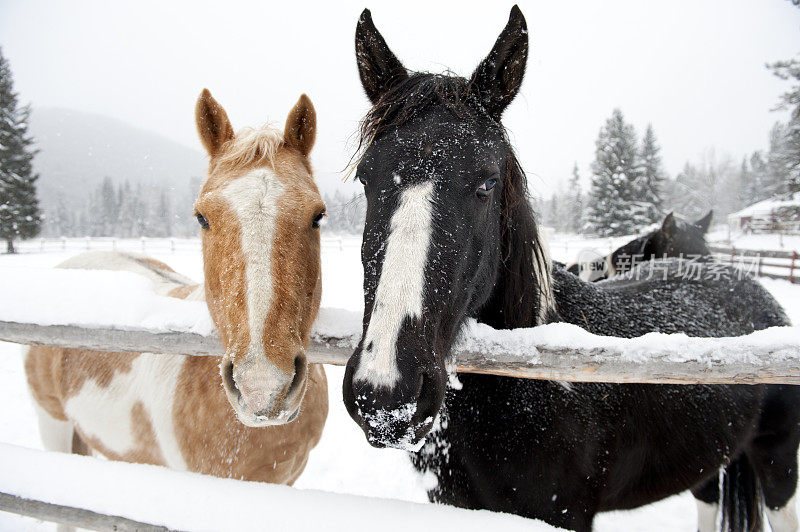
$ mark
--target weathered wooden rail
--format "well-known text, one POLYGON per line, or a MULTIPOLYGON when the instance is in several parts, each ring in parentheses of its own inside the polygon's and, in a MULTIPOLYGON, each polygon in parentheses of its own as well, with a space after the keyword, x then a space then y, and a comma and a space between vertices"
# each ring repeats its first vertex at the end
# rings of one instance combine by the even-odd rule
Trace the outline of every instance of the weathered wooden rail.
POLYGON ((89 530, 124 532, 170 532, 169 528, 157 525, 136 521, 119 516, 109 515, 80 508, 55 504, 43 501, 21 497, 11 494, 0 492, 0 511, 11 513, 36 519, 89 530))
MULTIPOLYGON (((501 375, 511 377, 580 382, 679 384, 716 383, 773 383, 800 384, 800 327, 774 328, 779 339, 764 342, 770 333, 763 331, 750 336, 734 338, 688 338, 682 335, 663 335, 654 341, 597 337, 573 326, 558 323, 558 332, 559 342, 536 342, 537 329, 501 331, 508 334, 485 342, 467 337, 455 352, 457 372, 501 375), (570 346, 570 333, 575 337, 574 347, 570 346), (526 342, 526 335, 534 337, 526 342)), ((217 337, 191 333, 136 330, 103 329, 64 325, 41 325, 0 321, 0 341, 110 352, 144 352, 170 355, 218 356, 223 350, 217 337)), ((316 332, 306 353, 311 363, 345 365, 357 341, 355 333, 341 336, 324 336, 316 332)))
POLYGON ((800 284, 800 254, 796 251, 758 250, 739 249, 735 247, 730 247, 714 245, 708 247, 720 261, 736 264, 738 262, 742 264, 747 263, 751 264, 754 268, 748 268, 749 272, 759 277, 765 277, 773 279, 778 279, 800 284), (781 273, 765 271, 763 268, 778 269, 781 273))

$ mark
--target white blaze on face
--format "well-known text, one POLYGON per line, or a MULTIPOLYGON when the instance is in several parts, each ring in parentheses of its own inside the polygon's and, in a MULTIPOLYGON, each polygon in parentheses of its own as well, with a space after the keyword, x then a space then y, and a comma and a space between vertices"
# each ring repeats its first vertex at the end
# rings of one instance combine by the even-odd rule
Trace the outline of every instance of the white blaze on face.
POLYGON ((274 283, 271 264, 274 237, 279 214, 279 200, 285 188, 270 168, 259 168, 233 181, 225 187, 223 194, 238 218, 241 230, 241 242, 245 263, 246 293, 250 344, 244 357, 236 360, 234 377, 248 407, 257 412, 271 404, 275 396, 282 388, 288 376, 267 359, 264 350, 263 338, 266 318, 272 302, 274 283))
POLYGON ((390 231, 386 244, 386 250, 369 325, 362 345, 363 349, 359 364, 354 373, 354 380, 369 382, 377 387, 393 387, 400 378, 396 357, 396 344, 401 327, 406 318, 420 318, 422 313, 424 282, 430 240, 433 203, 433 181, 406 188, 401 194, 398 206, 390 221, 390 231))

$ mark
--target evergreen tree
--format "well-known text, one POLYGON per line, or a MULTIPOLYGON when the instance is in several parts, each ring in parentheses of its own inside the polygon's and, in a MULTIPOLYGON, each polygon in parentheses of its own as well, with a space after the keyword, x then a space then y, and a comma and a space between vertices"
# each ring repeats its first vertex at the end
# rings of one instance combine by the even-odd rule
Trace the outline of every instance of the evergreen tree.
POLYGON ((119 208, 118 195, 113 183, 110 178, 106 176, 104 178, 99 191, 99 202, 101 206, 100 213, 101 218, 98 224, 98 236, 115 236, 118 225, 119 208))
POLYGON ((751 177, 751 181, 747 189, 746 195, 750 204, 764 200, 770 196, 767 185, 768 181, 768 169, 761 152, 757 151, 752 154, 750 159, 751 177))
POLYGON ((637 194, 641 203, 645 205, 645 216, 650 224, 661 221, 663 208, 662 203, 663 183, 665 179, 659 147, 651 124, 648 124, 643 140, 640 154, 641 166, 641 172, 639 177, 637 194))
POLYGON ((738 209, 741 205, 741 194, 740 185, 742 180, 741 172, 730 158, 724 156, 720 161, 713 150, 707 150, 697 165, 687 162, 670 187, 671 193, 667 201, 668 209, 675 212, 689 219, 698 219, 707 213, 710 209, 714 209, 716 219, 722 219, 730 213, 738 209))
POLYGON ((738 177, 738 181, 736 189, 737 194, 738 204, 736 208, 737 210, 745 206, 752 204, 751 198, 749 195, 751 191, 751 184, 753 177, 753 175, 748 165, 747 157, 743 157, 738 177))
POLYGON ((800 59, 794 58, 790 60, 776 62, 767 66, 776 76, 784 80, 791 81, 793 84, 791 88, 781 96, 777 109, 789 109, 791 113, 789 121, 785 129, 784 143, 781 154, 786 172, 783 190, 789 192, 800 192, 800 59))
POLYGON ((562 232, 562 226, 564 218, 559 209, 559 197, 558 193, 553 193, 548 200, 545 201, 544 206, 544 224, 558 232, 562 232))
POLYGON ((162 189, 160 194, 158 207, 154 214, 158 221, 152 225, 156 230, 156 236, 168 237, 173 235, 173 229, 172 208, 166 190, 162 189))
POLYGON ((787 192, 789 188, 789 178, 791 170, 791 164, 787 153, 788 143, 787 128, 783 123, 776 122, 770 132, 769 147, 769 151, 767 155, 767 169, 768 181, 766 185, 769 197, 787 192))
POLYGON ((582 192, 580 182, 580 177, 577 162, 574 162, 573 171, 568 183, 568 189, 567 193, 568 197, 567 206, 568 210, 567 217, 567 230, 572 233, 580 233, 583 228, 584 209, 582 192))
POLYGON ((631 234, 649 224, 648 205, 641 202, 637 188, 637 183, 640 172, 638 160, 636 135, 633 126, 626 123, 620 109, 615 109, 600 131, 596 144, 595 160, 592 165, 593 176, 590 194, 588 223, 591 229, 600 236, 631 234))
POLYGON ((18 107, 18 97, 13 88, 13 80, 10 68, 0 49, 0 237, 6 240, 8 253, 14 253, 13 239, 18 238, 30 238, 37 235, 40 229, 42 219, 39 209, 35 183, 38 177, 33 170, 32 161, 36 152, 33 146, 34 141, 28 134, 29 106, 18 107))

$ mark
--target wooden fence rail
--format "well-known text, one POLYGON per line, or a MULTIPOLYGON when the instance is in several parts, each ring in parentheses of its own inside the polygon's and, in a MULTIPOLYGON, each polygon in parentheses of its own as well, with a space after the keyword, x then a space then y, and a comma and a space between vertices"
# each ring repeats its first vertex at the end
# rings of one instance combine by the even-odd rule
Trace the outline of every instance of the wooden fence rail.
POLYGON ((0 492, 0 511, 12 513, 58 524, 90 530, 122 532, 171 532, 167 527, 136 521, 119 516, 114 516, 75 507, 60 505, 0 492))
POLYGON ((792 283, 800 283, 800 254, 796 251, 758 250, 738 249, 734 247, 716 246, 712 244, 709 248, 719 260, 729 262, 733 264, 742 263, 739 265, 748 264, 756 267, 747 269, 756 276, 786 280, 792 283), (785 274, 765 271, 764 268, 777 268, 781 270, 789 270, 785 274), (769 261, 763 259, 774 259, 769 261))
MULTIPOLYGON (((575 382, 650 383, 660 384, 735 383, 773 383, 800 384, 800 327, 779 327, 738 338, 688 338, 683 335, 659 335, 655 338, 625 339, 594 336, 575 326, 556 324, 537 328, 502 331, 499 339, 485 340, 466 338, 455 351, 456 370, 462 372, 575 382), (558 333, 538 338, 537 334, 549 331, 558 333), (556 342, 548 340, 556 337, 563 339, 556 342)), ((146 330, 99 329, 65 325, 41 325, 0 321, 0 340, 23 344, 85 349, 110 352, 140 352, 206 356, 220 355, 222 348, 217 337, 181 332, 153 332, 146 330)), ((358 335, 328 336, 315 333, 306 355, 311 363, 344 365, 352 354, 358 335)))

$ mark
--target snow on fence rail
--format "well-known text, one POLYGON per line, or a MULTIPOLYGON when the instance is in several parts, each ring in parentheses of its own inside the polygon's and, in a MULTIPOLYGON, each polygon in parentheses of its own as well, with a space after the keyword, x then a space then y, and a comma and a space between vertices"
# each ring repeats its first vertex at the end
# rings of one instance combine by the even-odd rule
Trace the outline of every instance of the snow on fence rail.
POLYGON ((757 276, 775 279, 786 280, 792 283, 800 284, 800 254, 796 251, 757 250, 745 249, 738 249, 734 247, 712 245, 708 248, 720 261, 726 261, 736 265, 757 276))
MULTIPOLYGON (((143 253, 187 251, 199 252, 201 248, 201 240, 197 238, 167 237, 134 237, 130 238, 112 237, 52 237, 50 238, 40 238, 21 241, 15 245, 18 250, 30 252, 93 250, 108 250, 135 251, 143 253)), ((360 246, 360 239, 351 235, 335 235, 329 234, 322 237, 323 246, 337 248, 341 251, 348 247, 353 247, 357 241, 360 246)))
MULTIPOLYGON (((467 324, 454 351, 456 370, 463 372, 579 382, 702 383, 777 383, 800 384, 800 327, 778 327, 735 338, 690 338, 685 335, 653 333, 632 339, 597 336, 571 324, 557 323, 529 329, 497 330, 473 321, 467 324)), ((130 272, 47 269, 8 271, 0 281, 0 340, 26 344, 116 352, 142 352, 204 356, 221 354, 222 348, 204 302, 177 299, 155 295, 151 281, 130 272)), ((310 362, 344 365, 359 341, 362 327, 361 313, 323 307, 314 326, 307 355, 310 362)))
POLYGON ((0 510, 93 530, 144 531, 193 530, 367 530, 379 523, 382 531, 423 530, 433 528, 475 532, 487 530, 552 531, 556 529, 545 524, 512 515, 401 501, 297 489, 286 486, 219 478, 149 465, 99 460, 90 457, 34 450, 0 443, 0 510))

